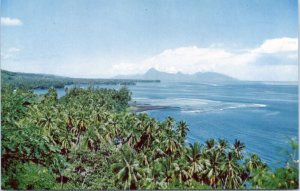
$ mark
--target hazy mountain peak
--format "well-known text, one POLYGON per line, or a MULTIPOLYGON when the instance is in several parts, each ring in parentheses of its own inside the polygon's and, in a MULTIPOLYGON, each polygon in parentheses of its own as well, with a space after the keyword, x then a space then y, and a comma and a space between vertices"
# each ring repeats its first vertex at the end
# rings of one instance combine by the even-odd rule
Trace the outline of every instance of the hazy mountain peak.
POLYGON ((161 72, 156 69, 152 67, 152 68, 149 69, 145 74, 158 73, 159 73, 161 72))
POLYGON ((229 76, 222 74, 214 72, 199 72, 192 74, 185 74, 181 72, 173 73, 162 72, 154 68, 151 68, 143 74, 141 75, 134 75, 116 76, 116 78, 127 79, 132 79, 153 80, 169 81, 180 82, 196 82, 205 83, 232 82, 237 81, 237 80, 229 76))

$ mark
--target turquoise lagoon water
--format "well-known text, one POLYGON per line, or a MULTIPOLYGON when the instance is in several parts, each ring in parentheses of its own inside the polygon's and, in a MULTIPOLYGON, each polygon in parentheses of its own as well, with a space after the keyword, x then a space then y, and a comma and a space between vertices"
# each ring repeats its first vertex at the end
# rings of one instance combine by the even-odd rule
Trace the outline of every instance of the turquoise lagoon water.
MULTIPOLYGON (((134 86, 128 86, 132 93, 133 100, 140 104, 146 104, 164 106, 172 106, 171 108, 158 110, 146 111, 150 116, 155 118, 160 121, 169 116, 173 117, 177 120, 184 120, 188 123, 190 131, 188 133, 187 142, 191 143, 195 141, 202 143, 209 138, 224 138, 233 143, 234 139, 239 139, 246 144, 246 149, 247 153, 256 153, 266 162, 272 167, 282 166, 287 158, 287 155, 281 152, 282 149, 288 149, 288 138, 298 138, 298 86, 294 84, 260 83, 215 84, 185 83, 170 83, 163 82, 159 83, 138 83, 134 86)), ((120 88, 120 86, 102 85, 99 87, 112 88, 120 88)), ((65 93, 64 89, 58 89, 58 95, 62 97, 65 93)), ((36 89, 35 93, 40 94, 48 91, 36 89)), ((81 86, 87 87, 85 84, 81 86)))

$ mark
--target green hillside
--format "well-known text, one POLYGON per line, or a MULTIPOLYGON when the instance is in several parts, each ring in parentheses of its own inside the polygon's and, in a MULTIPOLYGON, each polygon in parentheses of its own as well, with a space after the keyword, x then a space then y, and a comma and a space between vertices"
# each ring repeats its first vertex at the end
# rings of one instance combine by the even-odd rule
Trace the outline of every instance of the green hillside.
POLYGON ((144 83, 151 82, 161 82, 158 80, 141 80, 119 79, 99 79, 77 78, 73 78, 51 75, 46 74, 24 73, 14 72, 3 70, 1 70, 1 80, 2 84, 6 85, 10 85, 14 87, 15 88, 23 86, 25 86, 32 89, 36 88, 47 89, 51 87, 59 88, 63 88, 65 85, 78 84, 108 84, 115 85, 119 84, 124 85, 135 85, 135 83, 140 82, 144 83))

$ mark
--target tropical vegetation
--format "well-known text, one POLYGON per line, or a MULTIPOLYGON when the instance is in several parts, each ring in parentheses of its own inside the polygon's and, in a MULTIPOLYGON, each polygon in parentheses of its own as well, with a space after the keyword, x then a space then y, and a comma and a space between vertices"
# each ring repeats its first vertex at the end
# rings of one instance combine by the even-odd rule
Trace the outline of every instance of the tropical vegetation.
POLYGON ((177 121, 170 116, 163 121, 158 121, 144 113, 132 113, 127 111, 128 103, 131 99, 131 93, 125 86, 118 90, 110 89, 99 89, 91 87, 86 89, 78 88, 72 88, 67 91, 66 95, 58 99, 57 92, 51 87, 46 95, 35 95, 32 90, 22 87, 16 88, 4 84, 1 89, 2 96, 1 113, 1 148, 2 174, 1 189, 8 189, 242 189, 246 188, 265 189, 298 189, 298 175, 297 146, 296 141, 291 141, 292 148, 288 153, 289 158, 282 167, 272 169, 256 155, 245 152, 245 144, 238 140, 231 143, 223 139, 209 139, 187 145, 186 138, 189 128, 185 121, 177 121))

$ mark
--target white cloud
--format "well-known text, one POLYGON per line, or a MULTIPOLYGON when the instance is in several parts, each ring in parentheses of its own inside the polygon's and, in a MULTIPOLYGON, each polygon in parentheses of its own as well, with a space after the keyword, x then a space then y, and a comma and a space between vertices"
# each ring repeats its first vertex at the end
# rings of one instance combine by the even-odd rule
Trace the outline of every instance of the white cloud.
POLYGON ((20 52, 20 49, 15 47, 10 47, 10 48, 2 50, 1 51, 1 60, 3 60, 14 59, 16 55, 20 52))
POLYGON ((284 38, 271 39, 267 40, 259 47, 253 50, 253 52, 258 53, 273 53, 286 52, 290 52, 297 51, 298 49, 298 39, 296 38, 292 38, 282 37, 284 38))
POLYGON ((1 25, 6 26, 18 26, 23 25, 22 21, 20 19, 7 17, 1 17, 1 25))
POLYGON ((205 48, 195 46, 187 47, 182 47, 174 49, 168 49, 159 54, 137 63, 124 63, 113 65, 112 70, 119 74, 127 74, 142 73, 153 67, 161 71, 174 73, 178 72, 189 73, 189 74, 201 71, 213 71, 229 75, 239 79, 250 80, 297 80, 297 72, 298 65, 293 64, 298 58, 297 52, 298 48, 298 38, 280 38, 267 40, 257 47, 252 49, 239 51, 231 51, 213 46, 205 48), (271 62, 274 60, 284 60, 278 63, 285 63, 280 65, 271 62), (261 58, 266 58, 270 60, 268 63, 261 63, 267 61, 261 58))

